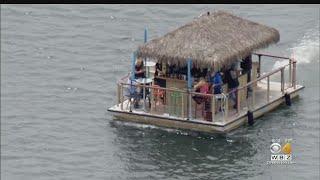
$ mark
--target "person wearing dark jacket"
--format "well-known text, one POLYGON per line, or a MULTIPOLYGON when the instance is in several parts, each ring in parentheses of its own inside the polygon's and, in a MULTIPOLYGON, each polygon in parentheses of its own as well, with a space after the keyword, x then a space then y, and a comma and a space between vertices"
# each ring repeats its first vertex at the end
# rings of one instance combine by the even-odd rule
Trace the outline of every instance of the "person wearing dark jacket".
POLYGON ((233 106, 236 110, 237 106, 237 98, 238 92, 237 94, 237 89, 239 85, 239 83, 236 72, 236 67, 234 63, 231 68, 228 70, 227 71, 225 75, 227 76, 225 76, 228 86, 229 92, 231 92, 230 96, 233 101, 234 101, 234 106, 233 106))
POLYGON ((251 77, 252 61, 252 56, 250 55, 248 56, 244 59, 242 60, 241 65, 242 70, 242 74, 247 74, 247 82, 250 82, 251 81, 251 77))
MULTIPOLYGON (((241 65, 242 70, 242 74, 247 74, 247 82, 248 84, 251 80, 251 76, 252 62, 252 58, 251 53, 250 55, 246 57, 246 58, 242 60, 241 65)), ((248 87, 247 92, 247 96, 246 94, 247 98, 249 94, 249 91, 251 91, 251 87, 248 87)))
POLYGON ((143 68, 143 60, 141 59, 137 59, 135 67, 135 77, 136 79, 141 78, 145 78, 145 70, 143 68))

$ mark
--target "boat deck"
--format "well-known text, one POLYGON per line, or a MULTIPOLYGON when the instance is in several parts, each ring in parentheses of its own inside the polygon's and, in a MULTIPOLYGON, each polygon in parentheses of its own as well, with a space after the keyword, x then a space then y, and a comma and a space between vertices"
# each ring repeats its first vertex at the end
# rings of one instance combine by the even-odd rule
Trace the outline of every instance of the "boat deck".
MULTIPOLYGON (((192 119, 188 120, 186 117, 184 118, 173 115, 176 113, 168 113, 166 105, 159 103, 156 105, 156 109, 152 108, 151 109, 147 106, 143 109, 143 100, 140 100, 140 104, 139 108, 132 108, 132 112, 131 112, 128 104, 128 100, 123 101, 123 108, 121 111, 121 104, 116 105, 108 109, 112 111, 123 112, 129 112, 134 114, 141 115, 172 119, 179 120, 184 120, 198 122, 205 124, 224 126, 246 115, 248 110, 253 110, 258 109, 269 104, 274 101, 278 100, 278 99, 283 97, 281 90, 281 82, 270 82, 269 100, 267 100, 267 82, 262 80, 257 83, 254 91, 254 95, 249 92, 248 98, 240 103, 240 110, 239 112, 235 109, 230 106, 227 111, 218 111, 215 115, 213 121, 206 121, 202 115, 201 110, 197 110, 197 118, 195 118, 195 110, 193 110, 192 119)), ((289 94, 295 90, 295 89, 286 85, 285 86, 285 91, 289 94)), ((303 86, 297 85, 296 89, 302 88, 303 86)), ((232 102, 229 98, 229 104, 232 104, 232 102)), ((191 108, 194 109, 194 107, 191 108)))

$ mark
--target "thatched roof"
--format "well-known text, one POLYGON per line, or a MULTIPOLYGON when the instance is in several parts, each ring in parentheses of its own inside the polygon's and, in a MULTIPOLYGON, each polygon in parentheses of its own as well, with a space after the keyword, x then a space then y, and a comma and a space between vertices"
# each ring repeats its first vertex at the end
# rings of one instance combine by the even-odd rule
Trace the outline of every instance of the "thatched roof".
POLYGON ((258 49, 266 47, 270 44, 278 42, 280 37, 279 33, 276 29, 244 19, 223 11, 216 11, 218 12, 203 15, 195 19, 191 22, 173 31, 168 33, 162 37, 154 39, 140 46, 138 50, 138 57, 147 57, 174 64, 184 65, 187 58, 191 58, 194 64, 201 67, 210 66, 214 66, 214 70, 224 66, 228 66, 239 58, 243 58, 247 56, 252 52, 258 49))

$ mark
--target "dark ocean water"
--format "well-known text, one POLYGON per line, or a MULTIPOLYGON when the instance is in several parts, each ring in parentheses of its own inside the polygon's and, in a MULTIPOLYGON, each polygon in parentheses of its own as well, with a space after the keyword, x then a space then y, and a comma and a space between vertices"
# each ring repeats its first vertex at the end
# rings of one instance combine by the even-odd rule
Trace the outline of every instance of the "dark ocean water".
MULTIPOLYGON (((320 5, 147 5, 1 5, 1 179, 116 179, 264 179, 288 179, 292 180, 319 179, 319 102, 319 27, 320 5), (115 103, 116 97, 115 81, 128 72, 131 53, 143 40, 143 31, 146 26, 149 30, 150 38, 158 37, 182 25, 201 13, 215 9, 224 9, 242 17, 274 27, 280 31, 281 39, 279 43, 265 50, 274 54, 289 56, 293 54, 298 61, 298 82, 306 86, 298 99, 294 101, 291 107, 283 106, 261 118, 253 127, 242 127, 224 136, 216 135, 208 136, 148 126, 114 122, 112 117, 106 110, 115 103), (296 164, 286 165, 266 165, 271 156, 269 148, 272 138, 292 138, 293 157, 296 164)), ((278 63, 262 62, 267 66, 277 66, 278 63)))

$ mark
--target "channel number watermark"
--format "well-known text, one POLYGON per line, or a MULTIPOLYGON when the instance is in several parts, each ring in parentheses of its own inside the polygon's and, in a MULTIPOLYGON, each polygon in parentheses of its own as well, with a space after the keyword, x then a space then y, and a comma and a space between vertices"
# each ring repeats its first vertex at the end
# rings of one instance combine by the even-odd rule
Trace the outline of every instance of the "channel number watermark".
POLYGON ((282 143, 281 140, 282 139, 272 139, 272 142, 270 146, 271 155, 270 157, 270 161, 267 161, 267 164, 294 164, 295 162, 293 161, 292 152, 292 139, 284 139, 282 143))

